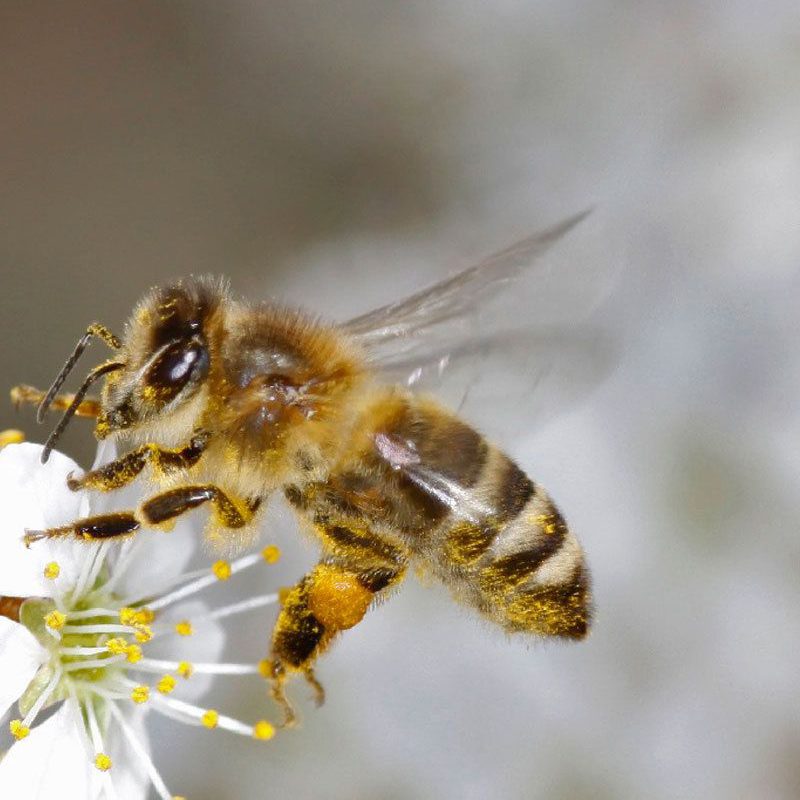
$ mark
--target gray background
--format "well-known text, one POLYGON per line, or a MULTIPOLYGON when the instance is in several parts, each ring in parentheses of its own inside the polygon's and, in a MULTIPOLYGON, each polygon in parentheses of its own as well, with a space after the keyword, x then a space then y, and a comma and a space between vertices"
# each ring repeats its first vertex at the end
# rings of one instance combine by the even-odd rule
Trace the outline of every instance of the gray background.
MULTIPOLYGON (((173 791, 197 800, 209 798, 787 798, 800 796, 800 710, 798 558, 798 306, 800 241, 800 11, 796 3, 573 2, 231 2, 1 4, 0 9, 0 261, 3 382, 47 385, 85 324, 97 318, 118 329, 137 296, 151 284, 189 272, 224 272, 242 295, 285 297, 337 318, 389 300, 560 217, 594 203, 611 233, 584 252, 588 262, 625 264, 603 316, 622 342, 615 371, 582 404, 539 431, 521 415, 518 436, 503 444, 554 494, 590 553, 599 614, 592 638, 577 646, 511 644, 450 602, 445 590, 414 582, 345 638, 319 668, 330 698, 319 713, 303 701, 304 726, 266 745, 157 722, 155 754, 173 791)), ((271 713, 259 682, 221 680, 212 692, 217 708, 249 718, 258 704, 271 713)), ((228 658, 260 658, 270 621, 254 614, 232 629, 228 658)), ((284 530, 281 582, 290 583, 312 562, 314 553, 284 530)), ((92 450, 86 423, 76 423, 64 441, 65 450, 85 460, 92 450)), ((2 402, 0 427, 20 426, 37 438, 30 409, 17 415, 2 402)), ((243 579, 235 592, 264 589, 243 579)))

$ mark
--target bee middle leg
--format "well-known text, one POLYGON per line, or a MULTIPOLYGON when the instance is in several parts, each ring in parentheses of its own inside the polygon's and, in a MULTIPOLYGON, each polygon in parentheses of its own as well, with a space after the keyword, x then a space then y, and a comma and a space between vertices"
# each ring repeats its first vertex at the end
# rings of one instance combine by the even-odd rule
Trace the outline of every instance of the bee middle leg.
POLYGON ((85 473, 79 477, 68 476, 67 483, 70 489, 74 491, 85 489, 104 491, 110 491, 123 487, 135 479, 149 463, 158 474, 166 474, 170 472, 191 467, 199 461, 206 447, 210 437, 202 432, 198 432, 185 447, 174 449, 167 449, 153 443, 146 443, 115 460, 96 469, 85 473))
POLYGON ((219 526, 226 528, 241 528, 251 522, 260 504, 260 499, 245 500, 226 492, 211 483, 182 486, 159 493, 144 501, 136 511, 120 511, 77 520, 69 525, 38 531, 28 530, 23 538, 26 546, 43 539, 58 538, 73 538, 90 541, 95 541, 132 535, 143 526, 170 529, 179 516, 207 502, 212 502, 215 521, 219 526))
POLYGON ((296 714, 286 695, 285 684, 291 673, 301 673, 313 688, 318 706, 324 701, 324 691, 313 671, 314 662, 329 646, 339 632, 353 627, 361 621, 369 608, 382 593, 402 580, 406 568, 404 558, 389 562, 384 555, 378 560, 373 552, 371 560, 334 555, 323 560, 294 587, 286 595, 273 631, 270 665, 271 696, 284 710, 283 726, 292 726, 296 720, 296 714))

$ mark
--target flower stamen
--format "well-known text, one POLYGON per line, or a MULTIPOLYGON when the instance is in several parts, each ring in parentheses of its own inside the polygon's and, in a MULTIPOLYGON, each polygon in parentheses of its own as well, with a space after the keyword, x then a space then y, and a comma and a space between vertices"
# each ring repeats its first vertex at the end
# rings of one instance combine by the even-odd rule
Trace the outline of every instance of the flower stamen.
POLYGON ((109 704, 110 713, 122 730, 135 754, 143 765, 154 788, 162 800, 174 800, 155 765, 131 727, 125 719, 121 712, 113 702, 109 704))

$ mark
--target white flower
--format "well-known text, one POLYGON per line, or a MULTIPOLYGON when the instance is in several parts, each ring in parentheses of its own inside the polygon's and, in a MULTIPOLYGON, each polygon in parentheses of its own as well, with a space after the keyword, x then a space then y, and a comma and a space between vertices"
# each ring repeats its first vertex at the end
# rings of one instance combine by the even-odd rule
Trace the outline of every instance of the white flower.
POLYGON ((276 595, 263 595, 209 612, 200 602, 184 603, 190 596, 255 564, 277 560, 277 548, 269 547, 231 562, 217 561, 212 567, 182 574, 198 535, 196 514, 180 522, 171 534, 143 530, 126 542, 89 543, 62 539, 42 540, 26 549, 21 539, 26 529, 41 530, 109 510, 108 505, 135 507, 136 499, 132 489, 101 495, 71 492, 66 485, 66 475, 78 468, 69 458, 55 451, 45 466, 40 463, 41 446, 22 443, 0 449, 0 721, 18 704, 8 728, 16 741, 0 762, 0 795, 18 800, 43 799, 145 798, 150 781, 161 798, 173 798, 150 758, 143 718, 149 708, 185 723, 223 729, 260 739, 270 739, 275 729, 263 719, 252 726, 174 696, 203 687, 202 676, 265 673, 266 664, 216 663, 224 642, 219 619, 276 602, 276 595), (61 706, 42 723, 43 710, 59 702, 61 706))

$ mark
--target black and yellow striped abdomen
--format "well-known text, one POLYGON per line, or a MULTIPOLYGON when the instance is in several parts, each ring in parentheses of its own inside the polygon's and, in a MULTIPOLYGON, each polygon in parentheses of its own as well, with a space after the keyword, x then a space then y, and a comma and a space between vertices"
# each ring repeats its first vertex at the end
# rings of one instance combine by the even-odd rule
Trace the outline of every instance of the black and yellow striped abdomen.
POLYGON ((359 537, 359 546, 367 553, 364 536, 407 551, 413 561, 422 562, 453 591, 455 597, 507 630, 580 639, 587 633, 590 620, 589 578, 580 545, 549 496, 508 457, 468 425, 433 401, 387 390, 365 411, 352 446, 325 483, 312 484, 296 494, 293 502, 314 517, 326 547, 349 530, 359 537))

